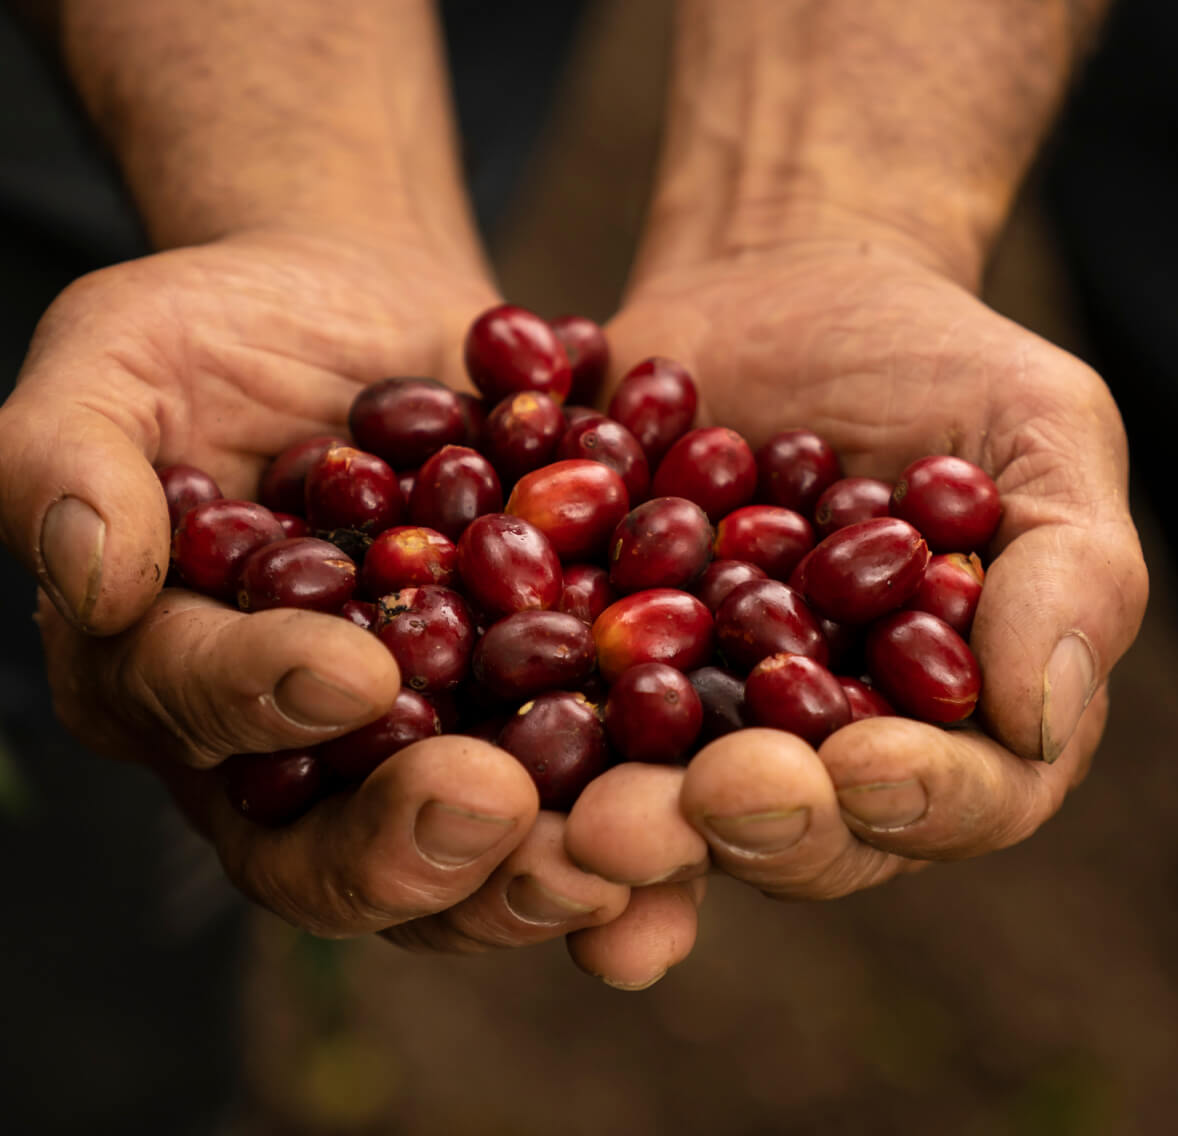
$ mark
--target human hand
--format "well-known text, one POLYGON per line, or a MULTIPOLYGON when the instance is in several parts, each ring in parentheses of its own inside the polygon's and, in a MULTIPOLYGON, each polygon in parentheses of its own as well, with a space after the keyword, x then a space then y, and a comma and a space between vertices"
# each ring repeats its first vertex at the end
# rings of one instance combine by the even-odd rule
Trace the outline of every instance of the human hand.
POLYGON ((1115 405, 1101 380, 1084 364, 992 312, 942 271, 935 257, 898 232, 887 239, 875 223, 868 230, 705 259, 641 277, 608 332, 620 368, 654 353, 676 358, 695 375, 702 395, 698 422, 731 425, 756 445, 783 428, 806 425, 833 443, 849 474, 894 479, 908 462, 927 453, 956 453, 985 467, 996 478, 1005 508, 970 640, 985 676, 977 720, 967 728, 946 730, 897 717, 853 723, 832 735, 817 752, 793 736, 762 730, 741 731, 710 744, 683 771, 635 765, 617 767, 592 784, 569 816, 569 852, 580 865, 619 882, 704 870, 693 837, 705 839, 718 866, 774 896, 825 899, 876 884, 928 861, 977 855, 1025 839, 1053 814, 1088 767, 1105 722, 1108 672, 1136 635, 1147 595, 1146 571, 1127 505, 1125 440, 1115 405))

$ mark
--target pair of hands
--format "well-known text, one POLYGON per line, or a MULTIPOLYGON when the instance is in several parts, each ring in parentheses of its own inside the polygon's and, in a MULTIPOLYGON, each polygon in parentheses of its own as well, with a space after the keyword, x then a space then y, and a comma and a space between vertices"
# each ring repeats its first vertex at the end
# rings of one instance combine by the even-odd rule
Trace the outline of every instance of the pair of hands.
POLYGON ((646 987, 690 951, 710 863, 776 897, 823 898, 846 894, 934 860, 976 855, 1024 839, 1052 814, 1085 772, 1105 722, 1107 673, 1134 636, 1145 605, 1146 574, 1126 503, 1126 453, 1118 414, 1101 380, 1079 362, 997 316, 899 241, 838 237, 751 251, 640 279, 607 331, 619 370, 652 353, 680 359, 701 385, 701 421, 729 424, 757 444, 779 429, 805 423, 832 441, 850 473, 890 477, 921 453, 952 451, 986 466, 1002 490, 1005 514, 971 641, 985 672, 979 728, 944 730, 901 719, 876 719, 839 730, 817 752, 791 736, 751 730, 716 741, 687 768, 619 765, 590 786, 567 818, 538 811, 532 783, 513 757, 471 738, 441 737, 400 752, 352 793, 330 799, 288 830, 262 830, 232 811, 209 769, 230 753, 303 746, 343 733, 382 713, 398 690, 397 668, 381 643, 343 621, 305 611, 241 614, 191 593, 160 588, 169 542, 165 502, 151 466, 185 461, 209 470, 228 496, 251 496, 268 457, 302 436, 340 428, 357 390, 387 375, 428 374, 462 387, 461 340, 472 317, 498 300, 493 288, 409 233, 377 253, 349 235, 257 231, 107 269, 68 288, 42 320, 17 390, 0 413, 0 534, 43 582, 39 613, 51 686, 62 721, 100 753, 152 765, 217 849, 233 883, 284 918, 323 936, 378 932, 402 945, 452 950, 529 944, 564 935, 577 965, 621 987, 646 987))

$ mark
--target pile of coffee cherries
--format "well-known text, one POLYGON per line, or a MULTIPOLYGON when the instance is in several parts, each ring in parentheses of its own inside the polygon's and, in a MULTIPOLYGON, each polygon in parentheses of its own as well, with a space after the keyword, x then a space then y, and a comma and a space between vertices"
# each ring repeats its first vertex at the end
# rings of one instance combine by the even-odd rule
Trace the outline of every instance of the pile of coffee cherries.
POLYGON ((831 445, 806 428, 782 431, 756 450, 725 426, 694 428, 698 390, 685 368, 666 358, 646 358, 626 372, 603 415, 591 409, 610 362, 602 329, 580 316, 548 322, 518 306, 502 305, 482 314, 468 331, 464 360, 481 399, 425 378, 392 378, 363 389, 350 408, 349 437, 317 435, 278 454, 261 479, 257 502, 224 499, 208 475, 185 465, 159 470, 171 512, 173 581, 248 611, 290 606, 338 615, 377 636, 399 664, 404 688, 387 714, 363 728, 310 749, 233 756, 222 767, 231 801, 260 824, 288 824, 328 793, 357 784, 400 747, 445 732, 479 736, 508 750, 531 772, 544 808, 567 809, 590 780, 618 761, 681 763, 720 735, 751 725, 791 731, 815 746, 851 720, 892 713, 947 725, 971 714, 982 682, 967 640, 983 582, 982 553, 998 526, 1002 509, 994 482, 978 467, 954 456, 923 456, 891 482, 844 475, 831 445))

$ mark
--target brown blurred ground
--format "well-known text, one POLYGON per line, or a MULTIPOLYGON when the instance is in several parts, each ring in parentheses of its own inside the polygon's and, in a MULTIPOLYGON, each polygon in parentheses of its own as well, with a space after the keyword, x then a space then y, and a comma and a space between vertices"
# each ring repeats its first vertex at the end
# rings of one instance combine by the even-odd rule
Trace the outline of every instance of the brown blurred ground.
MULTIPOLYGON (((484 1136, 546 1134, 887 1134, 985 1136, 1164 1136, 1178 1126, 1178 911, 1178 802, 1173 779, 1178 725, 1175 565, 1165 558, 1150 515, 1139 509, 1154 595, 1141 637, 1114 676, 1113 715, 1095 769, 1058 818, 1017 849, 974 862, 948 865, 836 903, 781 906, 717 878, 712 883, 697 951, 653 990, 635 996, 613 992, 572 969, 560 944, 524 952, 463 959, 403 955, 375 942, 319 945, 259 916, 246 1022, 252 1096, 241 1132, 303 1136, 391 1133, 484 1136)), ((624 277, 657 142, 667 3, 612 0, 597 6, 542 151, 495 249, 506 295, 549 314, 570 310, 608 316, 624 277)), ((1022 204, 996 260, 987 295, 996 307, 1067 347, 1081 340, 1032 198, 1022 204)))

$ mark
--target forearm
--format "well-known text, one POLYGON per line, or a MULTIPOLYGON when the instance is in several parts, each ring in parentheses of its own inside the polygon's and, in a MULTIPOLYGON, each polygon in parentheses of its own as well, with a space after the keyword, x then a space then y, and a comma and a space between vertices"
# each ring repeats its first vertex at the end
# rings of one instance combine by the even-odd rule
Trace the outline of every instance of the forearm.
POLYGON ((640 269, 665 268, 788 240, 837 232, 851 218, 868 235, 875 228, 908 237, 963 282, 976 283, 989 244, 1107 6, 1107 0, 756 0, 679 0, 664 149, 640 269))
POLYGON ((474 248, 473 231, 461 186, 440 35, 431 0, 357 0, 341 5, 309 0, 61 0, 56 8, 61 56, 83 104, 112 148, 154 241, 161 247, 200 242, 246 228, 288 226, 369 232, 374 242, 411 222, 458 251, 474 248))

